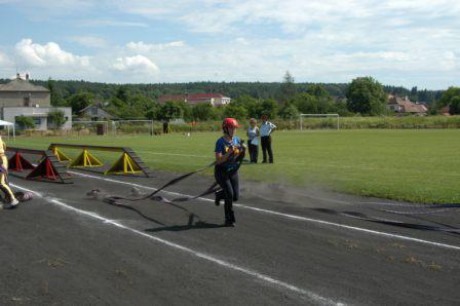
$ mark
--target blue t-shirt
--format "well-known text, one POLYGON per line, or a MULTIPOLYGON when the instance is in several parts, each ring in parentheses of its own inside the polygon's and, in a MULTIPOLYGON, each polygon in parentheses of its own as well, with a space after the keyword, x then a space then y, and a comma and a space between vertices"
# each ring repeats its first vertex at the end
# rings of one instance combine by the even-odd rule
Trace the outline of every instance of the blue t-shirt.
MULTIPOLYGON (((234 136, 230 142, 228 141, 223 137, 219 138, 216 143, 215 149, 215 153, 220 153, 223 155, 225 155, 231 146, 235 146, 239 147, 243 145, 242 144, 240 138, 236 136, 234 136)), ((222 167, 228 172, 234 170, 238 168, 238 161, 235 160, 235 158, 230 157, 227 161, 222 164, 216 165, 216 167, 222 167)))

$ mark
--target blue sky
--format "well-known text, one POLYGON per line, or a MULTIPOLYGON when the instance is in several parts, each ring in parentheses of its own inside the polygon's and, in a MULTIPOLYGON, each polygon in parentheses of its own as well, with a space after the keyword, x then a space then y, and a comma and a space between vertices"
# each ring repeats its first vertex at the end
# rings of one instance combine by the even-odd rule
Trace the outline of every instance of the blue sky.
POLYGON ((435 89, 446 89, 450 86, 460 86, 460 0, 383 0, 379 1, 369 0, 283 0, 203 0, 152 1, 146 0, 0 0, 0 78, 10 78, 19 73, 29 73, 32 79, 66 79, 116 83, 156 83, 210 81, 281 82, 286 71, 290 72, 296 82, 349 82, 359 76, 370 76, 386 85, 435 89))

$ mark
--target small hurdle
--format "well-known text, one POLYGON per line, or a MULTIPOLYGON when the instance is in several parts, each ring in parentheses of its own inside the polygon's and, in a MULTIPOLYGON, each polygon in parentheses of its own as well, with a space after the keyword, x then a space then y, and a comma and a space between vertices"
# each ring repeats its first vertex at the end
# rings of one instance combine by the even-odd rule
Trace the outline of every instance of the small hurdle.
POLYGON ((62 162, 68 162, 70 168, 78 168, 101 167, 105 165, 102 161, 89 151, 97 151, 120 152, 121 156, 108 170, 104 171, 104 175, 115 174, 137 174, 141 173, 148 177, 152 176, 150 170, 136 153, 131 148, 125 147, 103 146, 74 144, 52 143, 48 149, 53 152, 57 159, 62 162), (73 160, 63 152, 63 148, 80 149, 83 151, 73 160))
POLYGON ((71 176, 67 173, 67 169, 64 165, 60 164, 53 152, 49 150, 38 150, 14 147, 7 147, 6 150, 14 153, 8 162, 8 167, 9 171, 22 172, 25 170, 32 170, 26 177, 26 179, 35 180, 44 180, 65 183, 73 183, 71 176), (39 155, 40 159, 37 166, 34 165, 22 155, 24 154, 33 155, 39 155))

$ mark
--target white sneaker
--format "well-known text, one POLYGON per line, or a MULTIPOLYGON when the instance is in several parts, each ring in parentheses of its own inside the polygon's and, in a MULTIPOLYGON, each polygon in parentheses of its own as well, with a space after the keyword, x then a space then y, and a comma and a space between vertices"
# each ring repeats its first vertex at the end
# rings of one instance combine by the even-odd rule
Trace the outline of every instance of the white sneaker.
POLYGON ((7 209, 13 209, 17 207, 19 203, 20 202, 16 199, 15 199, 9 203, 4 204, 4 206, 3 207, 7 209))

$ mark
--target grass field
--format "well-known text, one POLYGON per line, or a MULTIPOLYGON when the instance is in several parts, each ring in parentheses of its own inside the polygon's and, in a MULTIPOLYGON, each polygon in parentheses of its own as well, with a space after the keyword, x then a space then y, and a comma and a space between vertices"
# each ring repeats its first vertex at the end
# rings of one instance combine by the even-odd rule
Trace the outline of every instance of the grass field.
MULTIPOLYGON (((241 178, 272 183, 279 183, 303 186, 319 186, 341 192, 421 203, 460 203, 459 183, 460 179, 460 129, 386 130, 377 130, 303 131, 278 131, 273 136, 275 164, 244 165, 241 170, 241 178)), ((213 161, 214 144, 220 133, 193 133, 190 138, 180 134, 172 134, 152 137, 148 136, 91 136, 76 138, 36 137, 20 137, 9 141, 7 145, 26 148, 45 149, 52 142, 132 147, 151 168, 179 172, 185 172, 200 168, 213 161)), ((113 154, 94 151, 93 154, 109 163, 119 156, 113 154)), ((75 158, 77 151, 63 150, 75 158)), ((213 171, 209 170, 206 174, 211 175, 213 171)), ((244 131, 238 131, 241 136, 244 131)))

